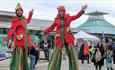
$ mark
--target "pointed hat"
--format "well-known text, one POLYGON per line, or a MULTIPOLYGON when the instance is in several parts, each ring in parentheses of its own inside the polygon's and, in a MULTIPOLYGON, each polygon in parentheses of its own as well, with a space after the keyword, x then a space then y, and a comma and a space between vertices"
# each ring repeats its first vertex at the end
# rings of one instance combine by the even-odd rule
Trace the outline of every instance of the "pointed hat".
POLYGON ((19 8, 23 10, 23 9, 20 3, 18 3, 15 9, 15 10, 19 9, 19 8))

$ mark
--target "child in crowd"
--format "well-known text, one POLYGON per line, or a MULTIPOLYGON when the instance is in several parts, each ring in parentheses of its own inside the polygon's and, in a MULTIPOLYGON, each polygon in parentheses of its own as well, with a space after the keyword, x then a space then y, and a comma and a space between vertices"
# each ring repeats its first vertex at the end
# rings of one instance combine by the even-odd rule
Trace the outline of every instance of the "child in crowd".
POLYGON ((30 70, 35 70, 36 61, 37 51, 36 53, 36 49, 33 45, 30 49, 29 53, 30 59, 30 70))
POLYGON ((107 50, 106 57, 106 62, 107 70, 113 70, 112 65, 112 55, 110 51, 111 50, 107 50))

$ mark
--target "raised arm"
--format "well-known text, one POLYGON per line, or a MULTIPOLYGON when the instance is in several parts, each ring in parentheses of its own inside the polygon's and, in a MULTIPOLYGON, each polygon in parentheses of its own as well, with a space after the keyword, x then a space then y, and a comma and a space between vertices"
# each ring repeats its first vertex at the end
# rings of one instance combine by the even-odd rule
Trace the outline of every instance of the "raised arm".
POLYGON ((27 23, 31 23, 29 22, 31 21, 34 10, 32 9, 29 13, 29 15, 27 19, 27 23))
POLYGON ((50 27, 46 28, 43 32, 47 33, 46 34, 52 31, 56 26, 55 20, 54 22, 50 27))
POLYGON ((87 5, 84 5, 84 7, 83 5, 81 9, 76 15, 70 16, 71 21, 78 19, 80 16, 84 14, 87 7, 87 5))

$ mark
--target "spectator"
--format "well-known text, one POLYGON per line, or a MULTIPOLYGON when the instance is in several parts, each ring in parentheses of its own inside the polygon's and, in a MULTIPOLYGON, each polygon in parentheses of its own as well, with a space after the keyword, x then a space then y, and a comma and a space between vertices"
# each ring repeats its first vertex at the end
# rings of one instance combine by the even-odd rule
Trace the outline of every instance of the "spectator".
MULTIPOLYGON (((95 67, 96 65, 96 70, 98 70, 98 66, 99 68, 99 70, 101 70, 101 68, 104 64, 104 58, 105 52, 104 47, 105 49, 106 44, 103 40, 103 39, 97 44, 96 48, 100 48, 99 49, 100 53, 101 53, 101 60, 97 62, 95 60, 94 63, 95 67)), ((95 50, 94 57, 96 53, 96 52, 95 50)), ((97 50, 98 50, 98 49, 95 49, 97 50)))
POLYGON ((40 50, 39 52, 39 47, 38 43, 34 43, 34 45, 33 45, 35 49, 36 53, 36 59, 35 64, 37 64, 38 59, 39 61, 40 50))
POLYGON ((115 42, 114 40, 112 45, 113 49, 113 62, 115 65, 115 42))
POLYGON ((108 39, 107 47, 106 50, 110 50, 112 53, 113 49, 112 44, 112 39, 108 39))
MULTIPOLYGON (((79 59, 83 61, 84 60, 83 56, 84 58, 84 43, 83 43, 80 48, 79 55, 79 59)), ((83 63, 83 62, 82 61, 82 63, 83 63)))
POLYGON ((85 59, 86 59, 88 64, 89 64, 89 56, 90 52, 89 47, 86 43, 87 42, 85 42, 82 47, 83 47, 82 50, 83 51, 82 54, 82 64, 83 64, 85 59))
POLYGON ((98 69, 101 70, 102 63, 101 59, 102 61, 102 55, 98 47, 97 47, 95 51, 94 56, 95 62, 94 60, 95 69, 98 70, 98 69))
POLYGON ((108 41, 107 39, 102 39, 101 42, 105 52, 107 49, 107 47, 108 43, 107 45, 108 41))
POLYGON ((48 49, 49 44, 48 44, 47 40, 44 40, 43 42, 43 46, 45 57, 45 59, 49 61, 49 47, 48 49))
POLYGON ((106 58, 106 62, 107 70, 111 70, 109 69, 113 70, 112 65, 112 55, 110 51, 111 50, 107 50, 106 58))
POLYGON ((29 57, 30 55, 30 68, 31 70, 35 70, 36 57, 37 53, 36 54, 36 50, 34 46, 33 45, 30 49, 29 55, 30 53, 29 57))

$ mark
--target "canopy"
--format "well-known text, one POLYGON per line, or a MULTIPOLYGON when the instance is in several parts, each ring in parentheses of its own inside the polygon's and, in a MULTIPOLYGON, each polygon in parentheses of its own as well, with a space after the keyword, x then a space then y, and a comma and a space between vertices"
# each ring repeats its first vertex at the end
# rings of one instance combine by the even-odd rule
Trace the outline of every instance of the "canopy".
POLYGON ((82 39, 95 40, 100 41, 100 39, 99 38, 92 35, 88 34, 83 31, 79 31, 78 33, 74 35, 75 39, 82 39))

